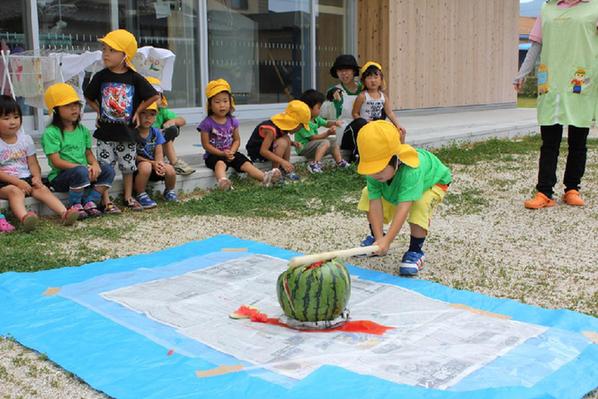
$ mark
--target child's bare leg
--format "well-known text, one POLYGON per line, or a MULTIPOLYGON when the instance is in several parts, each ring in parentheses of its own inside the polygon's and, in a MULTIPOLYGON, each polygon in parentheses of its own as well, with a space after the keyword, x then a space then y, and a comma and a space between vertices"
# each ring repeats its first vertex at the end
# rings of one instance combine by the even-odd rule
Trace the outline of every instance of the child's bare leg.
POLYGON ((134 174, 131 173, 127 174, 123 174, 124 197, 126 203, 129 199, 132 199, 133 187, 133 175, 134 174))
POLYGON ((314 159, 315 162, 320 162, 323 157, 325 156, 328 151, 330 147, 330 143, 327 141, 323 141, 317 148, 315 152, 314 159))
POLYGON ((336 144, 334 144, 332 148, 332 156, 336 163, 339 163, 342 159, 340 151, 340 147, 336 144))
POLYGON ((414 237, 419 238, 423 238, 427 237, 428 231, 420 226, 415 224, 409 223, 410 227, 410 234, 414 237))
POLYGON ((177 162, 177 158, 174 146, 174 141, 168 141, 162 145, 164 154, 168 159, 170 164, 173 165, 177 162))
POLYGON ((226 178, 226 172, 227 166, 225 162, 221 160, 219 160, 218 162, 217 160, 214 170, 215 176, 217 181, 218 181, 223 178, 226 178))
POLYGON ((55 213, 62 216, 66 212, 66 208, 62 202, 45 186, 40 187, 34 187, 32 191, 32 197, 40 201, 50 208, 55 213))
POLYGON ((110 199, 108 190, 104 190, 102 193, 102 202, 104 206, 110 203, 111 201, 110 199))
POLYGON ((144 161, 140 161, 137 166, 137 174, 134 180, 134 188, 136 193, 139 194, 145 192, 148 181, 152 171, 152 166, 150 162, 144 161))
POLYGON ((166 190, 172 190, 175 188, 176 182, 176 172, 173 166, 169 164, 164 165, 166 169, 165 176, 165 186, 166 190))
POLYGON ((27 212, 24 201, 25 201, 25 195, 21 189, 16 186, 12 185, 8 185, 0 189, 0 199, 8 200, 10 208, 13 214, 20 220, 25 216, 27 212))
MULTIPOLYGON (((279 138, 275 141, 275 147, 273 152, 280 157, 286 160, 290 160, 290 140, 287 135, 283 137, 279 138)), ((280 168, 280 163, 272 161, 272 166, 275 168, 280 168)))
POLYGON ((256 167, 250 162, 245 162, 241 167, 240 169, 254 179, 259 181, 262 182, 264 178, 265 173, 256 167))

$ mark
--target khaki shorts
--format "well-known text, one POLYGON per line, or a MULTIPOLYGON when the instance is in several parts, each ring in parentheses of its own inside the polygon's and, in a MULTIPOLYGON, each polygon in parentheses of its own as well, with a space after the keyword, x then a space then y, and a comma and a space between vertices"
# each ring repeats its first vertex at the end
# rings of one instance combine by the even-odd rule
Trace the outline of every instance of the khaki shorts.
POLYGON ((336 136, 330 136, 325 139, 313 140, 306 143, 299 154, 312 161, 315 157, 315 154, 319 146, 323 144, 324 142, 328 141, 330 145, 325 155, 328 154, 332 154, 333 150, 336 145, 336 136))
MULTIPOLYGON (((424 192, 423 197, 413 203, 409 211, 408 222, 419 226, 426 230, 429 230, 432 215, 435 208, 444 198, 446 194, 445 186, 436 185, 424 192)), ((383 198, 382 199, 384 222, 386 225, 392 221, 397 207, 383 198)), ((358 205, 358 209, 364 211, 369 211, 370 199, 369 201, 367 186, 362 190, 362 194, 358 205)))

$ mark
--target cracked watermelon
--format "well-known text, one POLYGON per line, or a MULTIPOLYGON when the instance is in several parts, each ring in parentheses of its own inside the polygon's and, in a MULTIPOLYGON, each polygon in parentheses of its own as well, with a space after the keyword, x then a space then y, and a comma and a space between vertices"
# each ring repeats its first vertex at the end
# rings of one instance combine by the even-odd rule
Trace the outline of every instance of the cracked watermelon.
POLYGON ((277 294, 280 305, 285 315, 296 320, 313 322, 320 321, 332 320, 339 316, 345 309, 350 296, 351 286, 350 276, 342 261, 338 259, 333 259, 329 261, 322 262, 290 268, 282 273, 278 278, 277 285, 277 294))

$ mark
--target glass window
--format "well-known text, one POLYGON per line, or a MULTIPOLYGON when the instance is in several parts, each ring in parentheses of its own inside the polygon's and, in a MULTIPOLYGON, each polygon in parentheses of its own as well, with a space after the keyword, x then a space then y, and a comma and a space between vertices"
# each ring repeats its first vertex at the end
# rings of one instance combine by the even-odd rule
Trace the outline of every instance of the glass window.
MULTIPOLYGON (((25 6, 25 2, 21 0, 2 0, 2 13, 0 13, 0 50, 9 50, 11 54, 19 54, 31 49, 32 45, 26 27, 28 10, 25 6)), ((32 108, 24 104, 23 98, 18 97, 17 99, 24 115, 32 115, 32 108)), ((4 75, 4 64, 0 58, 0 90, 2 87, 2 78, 4 75)), ((11 95, 8 82, 5 81, 3 94, 11 95)))
POLYGON ((199 58, 197 41, 198 33, 197 0, 158 1, 132 0, 38 0, 40 47, 70 51, 99 50, 102 46, 97 40, 113 29, 120 28, 127 29, 136 36, 139 47, 150 46, 169 49, 176 54, 176 59, 171 92, 167 93, 170 107, 193 107, 199 105, 199 58))
POLYGON ((258 104, 287 102, 311 86, 310 37, 310 1, 300 0, 207 0, 208 32, 209 79, 225 78, 231 85, 237 104, 258 104))
POLYGON ((318 5, 318 13, 316 17, 316 58, 317 62, 316 69, 316 78, 317 86, 322 92, 337 81, 330 74, 330 69, 338 55, 346 53, 347 49, 344 32, 345 32, 346 8, 345 0, 319 0, 318 5))

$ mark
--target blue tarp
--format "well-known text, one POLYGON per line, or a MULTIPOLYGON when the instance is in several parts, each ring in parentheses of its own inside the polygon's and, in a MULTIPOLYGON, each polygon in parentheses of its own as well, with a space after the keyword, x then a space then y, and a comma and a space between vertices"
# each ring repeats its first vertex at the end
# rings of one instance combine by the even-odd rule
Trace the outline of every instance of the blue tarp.
POLYGON ((154 253, 89 264, 76 268, 70 267, 33 273, 5 273, 0 275, 0 335, 13 337, 22 344, 47 355, 49 359, 76 375, 98 390, 116 398, 303 398, 398 397, 423 398, 578 398, 598 386, 598 346, 584 336, 584 332, 598 332, 598 319, 566 310, 548 310, 466 291, 456 290, 423 280, 401 278, 374 271, 350 267, 351 274, 367 279, 407 288, 431 298, 509 316, 514 320, 547 327, 546 333, 532 339, 465 378, 456 386, 444 391, 397 384, 374 377, 357 374, 339 367, 325 366, 295 384, 289 385, 248 372, 238 372, 210 378, 197 379, 196 371, 212 369, 223 364, 231 364, 229 355, 219 353, 199 343, 178 336, 169 329, 114 304, 106 305, 88 282, 101 281, 104 289, 118 288, 138 281, 165 277, 242 256, 248 253, 218 252, 224 248, 246 248, 249 253, 262 254, 288 259, 297 253, 255 242, 228 236, 219 236, 154 253), (560 351, 575 351, 575 358, 554 371, 546 368, 560 351), (514 373, 504 373, 511 368, 526 371, 534 385, 517 385, 521 378, 514 373), (43 293, 50 287, 62 288, 59 295, 47 296, 43 293), (489 380, 501 380, 501 388, 486 388, 489 380), (129 323, 118 323, 113 320, 129 312, 129 323), (167 350, 176 347, 174 354, 167 356, 167 350))

